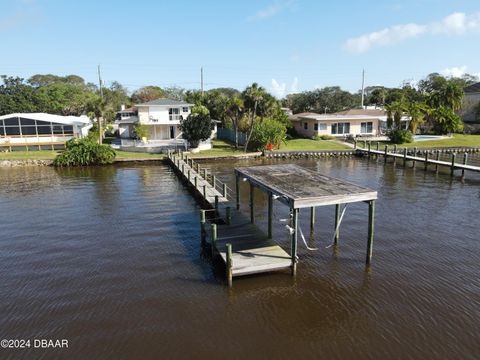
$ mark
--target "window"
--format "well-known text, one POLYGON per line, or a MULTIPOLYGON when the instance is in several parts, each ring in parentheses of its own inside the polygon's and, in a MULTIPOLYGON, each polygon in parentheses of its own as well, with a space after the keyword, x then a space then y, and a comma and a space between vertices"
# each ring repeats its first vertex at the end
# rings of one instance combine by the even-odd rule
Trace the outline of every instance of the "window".
POLYGON ((187 107, 183 107, 182 110, 184 113, 189 111, 189 108, 187 107))
POLYGON ((180 111, 180 109, 178 108, 170 108, 169 110, 169 114, 172 115, 178 115, 180 111))
POLYGON ((327 124, 325 123, 320 123, 319 126, 319 130, 327 130, 327 124))
POLYGON ((331 133, 336 135, 349 134, 350 132, 350 123, 346 122, 344 123, 336 123, 332 124, 332 128, 331 133))
POLYGON ((22 126, 22 135, 36 135, 36 127, 34 126, 22 126))
POLYGON ((69 125, 64 125, 64 133, 67 134, 73 134, 73 126, 69 125))
POLYGON ((314 131, 318 131, 318 123, 315 123, 314 126, 314 131))
POLYGON ((373 131, 373 122, 362 122, 361 125, 361 131, 359 131, 363 134, 371 134, 373 131))
POLYGON ((306 121, 304 124, 304 129, 307 130, 308 130, 308 124, 306 121))

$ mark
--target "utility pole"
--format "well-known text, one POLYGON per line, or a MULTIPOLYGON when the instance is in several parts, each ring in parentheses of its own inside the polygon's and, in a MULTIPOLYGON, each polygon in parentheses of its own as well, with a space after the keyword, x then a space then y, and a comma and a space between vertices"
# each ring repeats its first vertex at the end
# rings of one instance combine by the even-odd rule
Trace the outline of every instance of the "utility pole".
MULTIPOLYGON (((102 134, 101 111, 99 111, 98 116, 98 130, 99 140, 99 144, 102 144, 103 140, 102 134)), ((98 73, 99 85, 100 95, 103 102, 103 92, 101 75, 100 64, 99 64, 97 68, 98 73)), ((102 106, 101 103, 100 106, 102 106)))
POLYGON ((363 110, 364 108, 364 94, 365 78, 365 71, 363 68, 362 75, 362 84, 361 101, 361 106, 363 110))
POLYGON ((201 67, 201 93, 203 97, 204 94, 204 89, 203 74, 203 67, 201 67))

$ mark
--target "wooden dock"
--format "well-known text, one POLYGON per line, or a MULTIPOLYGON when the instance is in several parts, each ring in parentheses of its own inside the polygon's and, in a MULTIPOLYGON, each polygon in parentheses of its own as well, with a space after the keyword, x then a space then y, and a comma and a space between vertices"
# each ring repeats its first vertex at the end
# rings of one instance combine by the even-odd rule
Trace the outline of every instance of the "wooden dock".
POLYGON ((418 156, 419 152, 417 148, 404 149, 399 153, 396 146, 393 147, 393 151, 389 151, 389 146, 385 145, 383 150, 380 150, 378 144, 376 149, 372 149, 371 143, 368 143, 367 148, 356 148, 356 151, 369 157, 373 155, 376 156, 383 156, 386 163, 388 158, 403 160, 403 166, 407 166, 407 161, 411 161, 414 168, 416 163, 423 163, 425 171, 427 170, 429 165, 434 165, 437 172, 439 166, 448 167, 452 176, 454 175, 455 170, 462 170, 462 176, 465 176, 465 171, 480 172, 480 166, 471 164, 468 164, 468 152, 464 151, 459 157, 453 150, 450 154, 450 158, 448 161, 440 159, 442 153, 438 150, 425 150, 422 156, 418 156), (461 159, 462 163, 457 161, 461 159))
POLYGON ((366 202, 369 206, 368 242, 367 247, 367 264, 371 263, 374 221, 374 205, 377 195, 375 191, 329 177, 295 165, 282 165, 260 166, 235 169, 236 178, 235 203, 232 204, 228 186, 217 180, 213 174, 208 175, 208 170, 188 158, 186 154, 181 153, 177 155, 168 155, 169 162, 180 177, 186 182, 207 208, 200 211, 200 230, 202 247, 209 245, 213 257, 219 254, 226 266, 226 276, 230 287, 234 277, 258 273, 290 269, 295 276, 297 263, 298 215, 300 208, 311 208, 311 228, 313 228, 315 206, 335 205, 335 246, 339 238, 339 228, 346 207, 340 217, 341 205, 353 202, 366 202), (286 230, 291 234, 290 251, 288 252, 281 247, 272 239, 273 217, 273 205, 274 199, 290 207, 290 218, 286 230), (266 192, 268 196, 268 229, 266 234, 255 225, 254 187, 266 192), (240 178, 250 183, 250 216, 243 214, 240 210, 240 178))

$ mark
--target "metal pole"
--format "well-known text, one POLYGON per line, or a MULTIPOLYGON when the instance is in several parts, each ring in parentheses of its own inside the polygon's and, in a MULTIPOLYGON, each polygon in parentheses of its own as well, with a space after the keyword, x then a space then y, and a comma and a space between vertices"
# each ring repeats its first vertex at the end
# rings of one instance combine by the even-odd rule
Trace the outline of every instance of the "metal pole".
POLYGON ((367 254, 366 259, 366 263, 368 266, 371 262, 373 248, 374 226, 375 205, 375 201, 371 200, 370 202, 369 200, 369 218, 368 235, 367 254))

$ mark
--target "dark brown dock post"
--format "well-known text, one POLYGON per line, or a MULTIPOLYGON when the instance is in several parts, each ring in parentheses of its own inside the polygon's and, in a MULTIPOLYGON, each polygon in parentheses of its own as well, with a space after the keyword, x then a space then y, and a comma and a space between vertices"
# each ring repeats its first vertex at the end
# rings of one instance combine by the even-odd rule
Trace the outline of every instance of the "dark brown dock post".
POLYGON ((368 158, 370 158, 371 152, 371 141, 369 141, 368 144, 368 158))
POLYGON ((207 168, 204 168, 203 171, 203 177, 206 181, 207 179, 207 168))
POLYGON ((206 214, 205 210, 200 210, 200 219, 201 237, 201 244, 203 248, 205 245, 206 229, 205 231, 206 218, 206 214))
POLYGON ((240 180, 238 175, 236 175, 236 209, 239 210, 240 208, 240 180))
POLYGON ((427 149, 425 152, 425 158, 424 162, 425 160, 424 170, 427 171, 428 167, 429 153, 427 149))
POLYGON ((354 141, 354 149, 357 149, 357 143, 356 139, 352 140, 354 141))
POLYGON ((187 174, 187 178, 189 182, 190 180, 190 169, 188 169, 187 174))
MULTIPOLYGON (((414 152, 413 156, 415 159, 417 152, 417 147, 414 147, 414 152)), ((412 167, 415 168, 416 164, 416 162, 414 158, 413 161, 412 167)))
POLYGON ((452 153, 451 162, 451 171, 450 173, 452 177, 454 174, 455 165, 456 153, 452 153))
POLYGON ((337 245, 339 238, 339 228, 338 226, 340 218, 340 204, 336 204, 335 213, 335 230, 334 245, 337 245))
POLYGON ((216 187, 216 176, 212 174, 212 184, 214 190, 216 187))
MULTIPOLYGON (((376 150, 379 151, 379 141, 377 141, 376 144, 376 150)), ((378 157, 378 154, 377 155, 378 157)))
POLYGON ((227 185, 225 182, 223 185, 223 196, 226 200, 227 198, 227 185))
POLYGON ((194 185, 197 190, 198 187, 198 179, 196 175, 194 178, 194 185))
POLYGON ((218 214, 219 203, 219 199, 218 195, 215 195, 215 204, 214 202, 215 206, 215 209, 218 214))
POLYGON ((273 214, 273 195, 270 191, 268 194, 268 238, 271 239, 272 237, 272 232, 273 214))
POLYGON ((203 188, 203 196, 206 201, 207 199, 207 195, 206 186, 204 183, 203 188))
MULTIPOLYGON (((466 165, 467 163, 468 158, 468 154, 466 151, 464 154, 463 161, 463 165, 466 165)), ((465 174, 465 169, 462 169, 462 178, 464 178, 465 174)))
POLYGON ((252 183, 250 181, 250 217, 251 223, 254 223, 254 187, 252 183))
POLYGON ((293 233, 291 236, 291 253, 292 263, 291 268, 292 276, 296 276, 297 260, 297 244, 298 234, 297 236, 298 230, 298 209, 293 209, 291 210, 292 214, 293 228, 293 233))
POLYGON ((200 175, 200 165, 201 164, 197 163, 197 169, 196 169, 198 174, 200 175))
POLYGON ((211 244, 211 251, 212 259, 215 255, 216 244, 217 238, 217 225, 215 224, 211 224, 212 239, 211 244))
POLYGON ((384 162, 387 163, 388 149, 388 145, 385 145, 384 154, 384 162))
POLYGON ((227 276, 228 287, 232 287, 233 278, 232 267, 233 269, 232 256, 232 246, 229 242, 227 245, 226 243, 226 278, 227 276))
POLYGON ((406 167, 407 159, 407 148, 404 148, 403 155, 403 166, 406 167))
MULTIPOLYGON (((439 161, 440 159, 440 151, 438 150, 436 150, 436 160, 439 161)), ((435 171, 438 173, 439 166, 438 163, 435 166, 435 171)))
POLYGON ((226 207, 226 224, 229 225, 231 224, 231 209, 230 207, 226 207))
POLYGON ((366 264, 370 266, 372 255, 373 247, 374 227, 375 205, 375 200, 372 200, 368 202, 369 208, 369 215, 368 236, 367 251, 366 260, 366 264))

